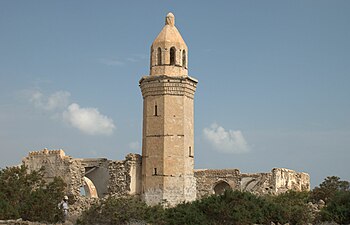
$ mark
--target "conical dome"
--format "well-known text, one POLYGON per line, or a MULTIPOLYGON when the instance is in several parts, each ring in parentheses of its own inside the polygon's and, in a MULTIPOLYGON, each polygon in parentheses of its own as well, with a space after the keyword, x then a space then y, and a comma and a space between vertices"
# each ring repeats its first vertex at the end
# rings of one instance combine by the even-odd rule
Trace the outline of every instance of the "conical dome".
POLYGON ((187 46, 183 39, 181 35, 175 26, 175 19, 173 13, 168 13, 165 20, 165 25, 162 30, 152 44, 151 49, 151 68, 150 75, 173 75, 180 76, 188 74, 187 69, 187 46))

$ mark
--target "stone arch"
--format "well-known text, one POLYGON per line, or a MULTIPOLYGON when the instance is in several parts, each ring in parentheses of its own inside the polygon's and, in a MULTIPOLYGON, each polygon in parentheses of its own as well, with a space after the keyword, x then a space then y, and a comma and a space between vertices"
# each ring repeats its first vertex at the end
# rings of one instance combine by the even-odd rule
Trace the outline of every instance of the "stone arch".
POLYGON ((227 190, 231 190, 232 189, 230 185, 225 181, 220 181, 215 184, 213 189, 215 194, 219 195, 224 193, 226 189, 227 190))
POLYGON ((171 47, 170 50, 170 65, 175 65, 176 63, 176 51, 175 47, 171 47))
MULTIPOLYGON (((93 165, 92 162, 85 162, 87 163, 85 164, 91 163, 89 166, 88 164, 85 168, 85 172, 84 176, 90 180, 92 182, 99 197, 104 197, 108 192, 108 184, 110 176, 109 173, 107 166, 97 166, 93 165)), ((97 163, 95 162, 93 162, 93 163, 97 163)))
POLYGON ((88 178, 84 176, 83 181, 84 179, 83 186, 83 187, 85 194, 86 197, 97 198, 98 198, 97 190, 93 182, 88 178))

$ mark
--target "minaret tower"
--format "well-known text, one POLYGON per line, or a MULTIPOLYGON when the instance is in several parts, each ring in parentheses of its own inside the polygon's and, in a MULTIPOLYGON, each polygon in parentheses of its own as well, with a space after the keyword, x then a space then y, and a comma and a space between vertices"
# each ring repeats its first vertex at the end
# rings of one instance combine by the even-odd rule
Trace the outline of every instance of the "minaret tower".
POLYGON ((194 174, 194 95, 198 81, 188 75, 188 48, 175 25, 175 19, 173 13, 168 13, 166 17, 165 24, 162 30, 154 41, 151 47, 150 76, 143 76, 139 82, 143 97, 143 126, 142 149, 142 197, 148 205, 154 205, 160 203, 166 206, 172 206, 185 201, 192 201, 196 199, 196 184, 194 174))

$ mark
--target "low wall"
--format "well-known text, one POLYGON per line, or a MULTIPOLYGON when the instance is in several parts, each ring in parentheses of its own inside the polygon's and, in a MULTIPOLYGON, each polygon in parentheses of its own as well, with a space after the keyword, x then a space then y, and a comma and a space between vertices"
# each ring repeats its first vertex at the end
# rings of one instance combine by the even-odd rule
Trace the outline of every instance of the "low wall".
POLYGON ((310 191, 310 179, 308 174, 297 172, 293 170, 282 168, 275 168, 269 173, 242 173, 237 169, 215 169, 217 170, 205 169, 195 170, 195 175, 197 182, 197 198, 201 198, 208 195, 215 194, 220 194, 225 189, 230 189, 250 192, 258 195, 267 194, 276 194, 283 193, 289 190, 302 191, 310 191))

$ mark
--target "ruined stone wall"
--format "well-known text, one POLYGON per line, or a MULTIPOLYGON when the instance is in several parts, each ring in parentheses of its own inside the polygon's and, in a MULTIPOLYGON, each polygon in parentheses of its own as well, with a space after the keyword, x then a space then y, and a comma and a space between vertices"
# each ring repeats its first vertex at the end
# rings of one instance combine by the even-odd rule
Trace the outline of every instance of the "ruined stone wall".
POLYGON ((240 188, 239 190, 243 191, 247 191, 256 194, 260 195, 263 194, 274 194, 274 190, 275 190, 272 179, 272 174, 270 173, 252 173, 248 174, 241 174, 241 179, 240 188))
POLYGON ((200 170, 195 170, 194 174, 197 182, 196 186, 197 188, 197 198, 199 199, 203 197, 215 194, 214 188, 217 184, 221 182, 225 182, 230 185, 231 188, 235 190, 239 189, 240 179, 240 171, 237 169, 222 169, 218 170, 210 169, 204 169, 200 170))
MULTIPOLYGON (((100 201, 95 197, 104 197, 110 195, 122 196, 129 195, 139 195, 141 190, 141 156, 137 154, 128 154, 124 160, 114 161, 103 158, 75 159, 69 156, 66 156, 63 150, 52 150, 44 149, 40 151, 30 152, 28 156, 23 159, 23 164, 27 166, 30 172, 44 168, 44 177, 46 181, 51 182, 56 177, 61 177, 67 185, 66 194, 70 196, 70 200, 73 202, 70 206, 70 217, 76 219, 82 212, 90 207, 92 203, 100 201), (81 188, 85 189, 85 196, 81 196, 81 188)), ((28 224, 27 222, 14 224, 28 224)), ((7 223, 12 225, 12 222, 7 223)))
POLYGON ((36 171, 42 168, 44 169, 44 177, 48 183, 49 182, 53 181, 54 177, 61 177, 67 185, 67 193, 75 195, 79 195, 80 191, 80 187, 82 184, 84 171, 81 165, 80 161, 78 161, 69 156, 66 156, 63 150, 54 150, 42 149, 44 150, 30 152, 29 155, 22 160, 23 164, 27 166, 30 171, 36 171))
POLYGON ((310 189, 310 179, 309 174, 301 172, 297 172, 289 169, 281 168, 273 168, 272 173, 273 181, 275 185, 275 192, 277 193, 281 193, 285 192, 290 189, 298 191, 309 191, 310 189))
MULTIPOLYGON (((82 187, 86 187, 86 178, 90 179, 92 187, 97 192, 96 197, 103 197, 109 195, 123 196, 128 195, 140 195, 142 183, 142 164, 141 156, 137 154, 128 154, 124 160, 116 161, 108 160, 104 158, 90 159, 75 159, 69 156, 66 156, 63 150, 50 150, 44 149, 40 151, 30 152, 28 156, 23 159, 23 163, 28 167, 30 171, 38 170, 43 167, 45 179, 49 182, 56 176, 60 177, 67 183, 67 195, 72 195, 76 198, 80 197, 80 192, 82 187)), ((246 191, 259 195, 266 194, 277 194, 285 192, 289 190, 306 191, 310 190, 310 179, 308 173, 300 173, 292 170, 281 168, 274 168, 270 173, 242 173, 237 169, 226 169, 214 170, 206 169, 194 171, 195 180, 195 184, 189 186, 197 187, 196 192, 193 196, 199 198, 213 194, 220 194, 226 189, 246 191)), ((162 198, 162 193, 154 193, 155 196, 162 198)))
POLYGON ((269 173, 241 173, 238 169, 204 170, 195 170, 195 175, 197 182, 197 197, 201 198, 205 196, 221 192, 225 189, 230 189, 250 192, 258 195, 267 194, 276 194, 283 193, 289 190, 302 191, 306 191, 310 190, 310 179, 308 173, 300 173, 292 170, 281 168, 275 168, 269 173))
POLYGON ((22 160, 23 164, 27 166, 30 171, 40 170, 42 167, 44 170, 44 177, 48 182, 52 181, 54 177, 61 177, 67 185, 67 195, 80 196, 81 194, 81 188, 90 185, 88 189, 96 192, 93 196, 103 197, 107 195, 116 195, 120 196, 129 194, 134 195, 140 194, 141 186, 141 156, 137 154, 128 154, 124 160, 116 161, 108 160, 105 158, 81 159, 75 159, 69 156, 66 156, 63 150, 50 150, 44 149, 40 151, 29 152, 29 155, 22 160), (89 184, 85 183, 88 179, 89 184))
POLYGON ((308 173, 297 172, 293 170, 282 168, 273 168, 270 173, 249 173, 241 174, 241 191, 248 191, 258 195, 265 194, 278 194, 286 192, 289 190, 302 191, 310 191, 310 179, 308 173))
POLYGON ((140 194, 141 184, 141 156, 137 154, 128 154, 124 160, 116 161, 110 161, 108 166, 110 177, 108 187, 108 193, 111 195, 123 196, 131 194, 132 195, 136 195, 140 194))
POLYGON ((126 157, 126 163, 130 169, 129 168, 128 176, 130 176, 130 183, 129 188, 130 186, 129 194, 132 195, 139 195, 141 194, 142 184, 142 160, 141 155, 137 154, 128 154, 126 157))

